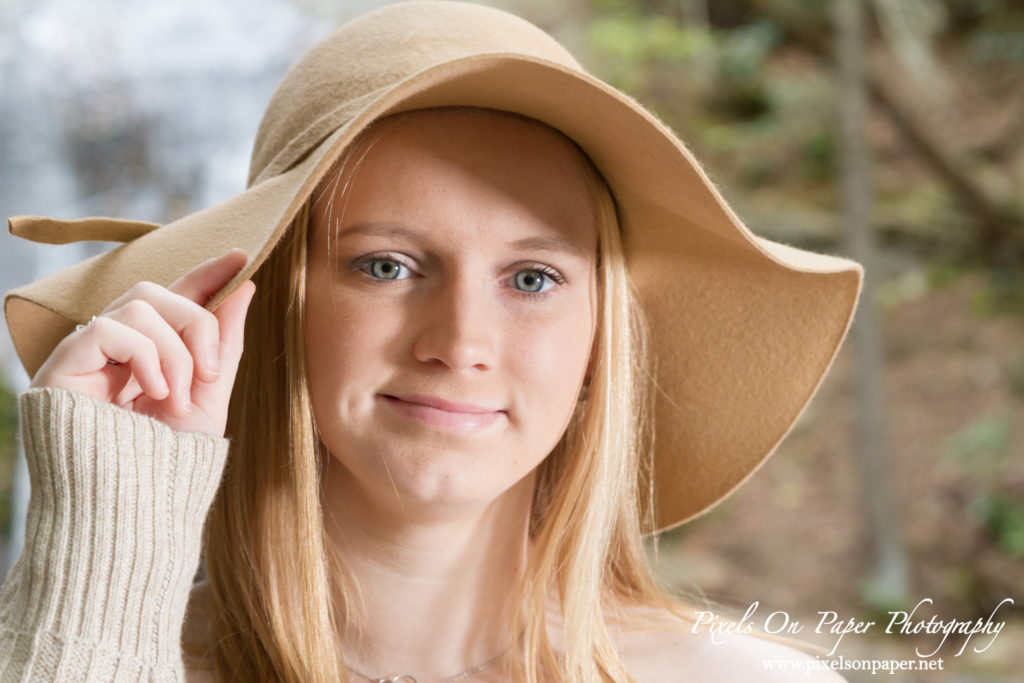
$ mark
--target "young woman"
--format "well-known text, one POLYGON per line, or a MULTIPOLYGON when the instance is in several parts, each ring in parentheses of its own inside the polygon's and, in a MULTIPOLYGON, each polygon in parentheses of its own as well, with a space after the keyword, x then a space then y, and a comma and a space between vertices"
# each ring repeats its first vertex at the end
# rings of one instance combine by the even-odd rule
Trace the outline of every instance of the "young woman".
POLYGON ((782 645, 743 635, 714 639, 694 625, 691 611, 660 591, 645 562, 642 537, 704 511, 742 481, 781 439, 818 385, 846 331, 861 279, 857 265, 754 238, 730 212, 677 139, 633 101, 588 75, 549 37, 525 22, 493 9, 451 2, 406 2, 368 14, 329 36, 288 73, 269 107, 254 150, 249 190, 224 203, 162 227, 103 219, 64 223, 37 218, 12 219, 12 231, 35 240, 123 237, 120 249, 8 294, 5 308, 18 352, 34 380, 21 399, 24 440, 33 486, 24 553, 0 592, 0 672, 15 678, 355 681, 588 681, 771 680, 765 660, 813 661, 782 645), (204 579, 192 584, 202 548, 204 579))

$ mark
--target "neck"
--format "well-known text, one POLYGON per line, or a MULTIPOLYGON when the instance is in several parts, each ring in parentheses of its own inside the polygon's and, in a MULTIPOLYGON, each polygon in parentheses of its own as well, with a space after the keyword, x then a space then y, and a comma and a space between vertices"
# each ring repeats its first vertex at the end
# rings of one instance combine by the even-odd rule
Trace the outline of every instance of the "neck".
MULTIPOLYGON (((370 676, 412 674, 420 681, 442 680, 494 658, 508 648, 516 587, 527 561, 528 521, 534 481, 532 473, 487 505, 442 506, 391 499, 391 507, 363 488, 339 464, 324 463, 324 511, 327 534, 340 555, 350 593, 345 603, 354 617, 340 634, 347 664, 370 676)), ((483 673, 472 680, 485 680, 483 673)))

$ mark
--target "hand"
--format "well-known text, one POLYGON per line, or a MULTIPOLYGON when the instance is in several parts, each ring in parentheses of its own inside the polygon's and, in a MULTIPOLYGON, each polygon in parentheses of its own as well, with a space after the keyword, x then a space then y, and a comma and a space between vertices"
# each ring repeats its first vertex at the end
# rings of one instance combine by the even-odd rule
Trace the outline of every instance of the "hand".
POLYGON ((62 340, 37 372, 29 386, 61 388, 79 392, 158 419, 177 430, 223 436, 226 424, 228 405, 243 347, 245 316, 256 286, 248 279, 212 313, 202 306, 243 268, 248 258, 243 250, 236 248, 214 259, 202 263, 167 288, 150 282, 138 282, 99 314, 94 321, 62 340))

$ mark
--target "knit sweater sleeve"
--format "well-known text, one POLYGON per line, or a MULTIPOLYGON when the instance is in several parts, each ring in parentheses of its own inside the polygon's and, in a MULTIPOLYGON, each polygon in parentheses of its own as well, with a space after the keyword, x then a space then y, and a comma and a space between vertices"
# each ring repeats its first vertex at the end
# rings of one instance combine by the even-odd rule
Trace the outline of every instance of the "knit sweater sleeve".
POLYGON ((199 561, 203 523, 220 480, 228 449, 228 439, 173 430, 163 422, 75 392, 39 387, 19 396, 22 436, 31 483, 24 549, 0 590, 0 681, 184 681, 180 639, 191 582, 199 561))

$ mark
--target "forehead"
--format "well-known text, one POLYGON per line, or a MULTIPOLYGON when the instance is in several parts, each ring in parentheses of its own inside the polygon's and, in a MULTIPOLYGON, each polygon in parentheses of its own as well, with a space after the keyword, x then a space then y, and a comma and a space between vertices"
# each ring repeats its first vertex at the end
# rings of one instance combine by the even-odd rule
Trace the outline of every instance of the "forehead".
POLYGON ((445 221, 454 215, 477 219, 481 224, 494 223, 561 229, 587 241, 595 239, 593 183, 586 159, 569 139, 543 123, 504 112, 467 108, 412 111, 381 121, 351 148, 346 162, 326 179, 314 207, 313 224, 330 224, 337 230, 354 221, 415 219, 445 221))

